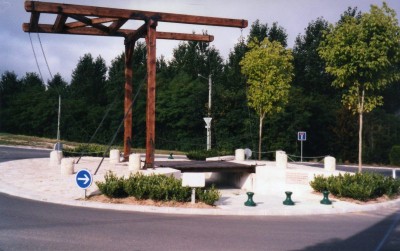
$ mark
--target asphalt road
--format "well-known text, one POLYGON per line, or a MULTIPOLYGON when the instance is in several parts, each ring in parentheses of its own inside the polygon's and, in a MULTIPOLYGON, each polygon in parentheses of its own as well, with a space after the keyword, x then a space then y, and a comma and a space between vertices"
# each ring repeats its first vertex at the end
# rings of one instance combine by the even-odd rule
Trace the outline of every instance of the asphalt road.
MULTIPOLYGON (((22 199, 0 193, 0 250, 135 250, 310 250, 400 250, 400 210, 392 208, 375 212, 317 216, 241 217, 165 215, 92 209, 66 206, 22 199)), ((13 156, 12 149, 7 148, 7 156, 13 156)), ((0 161, 10 160, 10 158, 1 158, 0 161)), ((20 159, 22 153, 17 150, 20 159)), ((32 156, 31 152, 26 155, 32 156)))
POLYGON ((22 159, 37 158, 48 158, 51 150, 39 149, 33 149, 16 147, 0 146, 0 162, 4 162, 6 161, 22 159))

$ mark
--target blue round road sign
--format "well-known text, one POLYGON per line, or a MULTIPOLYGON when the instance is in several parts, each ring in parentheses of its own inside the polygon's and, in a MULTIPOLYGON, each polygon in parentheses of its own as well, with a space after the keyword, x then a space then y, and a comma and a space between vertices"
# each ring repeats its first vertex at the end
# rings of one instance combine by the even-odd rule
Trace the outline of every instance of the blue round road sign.
POLYGON ((83 170, 78 171, 76 175, 76 182, 79 188, 86 189, 91 186, 92 182, 92 177, 91 173, 87 170, 85 169, 81 169, 83 170))

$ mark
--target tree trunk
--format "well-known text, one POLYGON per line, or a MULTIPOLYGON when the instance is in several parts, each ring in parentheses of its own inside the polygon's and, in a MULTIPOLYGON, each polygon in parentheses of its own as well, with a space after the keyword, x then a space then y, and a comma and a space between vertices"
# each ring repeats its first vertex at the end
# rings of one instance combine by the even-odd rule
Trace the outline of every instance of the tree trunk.
POLYGON ((359 112, 359 142, 358 165, 358 172, 361 173, 362 171, 362 138, 363 120, 364 102, 364 98, 365 92, 364 90, 362 91, 361 102, 359 112))
POLYGON ((259 151, 258 156, 258 160, 261 160, 261 156, 262 142, 261 144, 262 140, 262 134, 263 122, 264 116, 260 116, 259 121, 259 146, 258 153, 259 151))

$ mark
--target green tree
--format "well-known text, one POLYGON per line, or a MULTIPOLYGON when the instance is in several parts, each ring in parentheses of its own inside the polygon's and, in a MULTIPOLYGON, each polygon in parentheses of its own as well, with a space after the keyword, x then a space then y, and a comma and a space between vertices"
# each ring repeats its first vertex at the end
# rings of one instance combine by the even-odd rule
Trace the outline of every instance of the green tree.
POLYGON ((319 54, 326 62, 326 71, 335 77, 333 85, 344 90, 342 98, 342 103, 354 113, 359 115, 359 142, 358 152, 359 172, 362 172, 362 142, 363 114, 371 111, 376 107, 383 104, 383 99, 380 92, 390 83, 400 77, 400 74, 396 65, 400 57, 400 31, 395 11, 389 8, 385 2, 381 8, 372 4, 370 13, 364 13, 358 18, 350 15, 344 16, 342 20, 335 27, 331 26, 329 31, 326 36, 319 49, 319 54))
MULTIPOLYGON (((293 81, 293 88, 301 88, 303 95, 290 95, 290 102, 289 106, 300 107, 304 107, 304 110, 299 110, 301 116, 290 114, 293 119, 300 119, 300 121, 291 120, 291 124, 296 124, 300 127, 294 129, 297 131, 308 131, 308 144, 305 144, 304 153, 310 156, 320 156, 333 154, 334 146, 332 139, 328 140, 333 134, 333 126, 335 123, 336 113, 340 106, 340 94, 331 85, 333 77, 325 72, 325 62, 319 55, 317 50, 323 38, 323 33, 328 29, 329 25, 327 21, 322 18, 318 18, 317 20, 311 21, 305 29, 305 33, 297 36, 293 50, 295 75, 293 81)), ((289 132, 293 135, 297 132, 289 132)), ((287 110, 294 110, 288 107, 287 110)))
POLYGON ((14 127, 12 113, 10 113, 11 108, 11 103, 17 93, 18 93, 22 90, 22 86, 21 81, 19 81, 17 76, 14 72, 6 71, 1 75, 0 84, 0 131, 8 131, 14 127))
POLYGON ((277 22, 274 22, 270 28, 268 25, 268 23, 264 24, 260 23, 258 19, 252 24, 247 41, 249 43, 255 39, 260 42, 267 38, 271 41, 276 41, 280 42, 285 48, 287 45, 287 34, 284 28, 280 26, 279 26, 277 22))
POLYGON ((293 67, 292 62, 293 58, 291 49, 286 49, 277 41, 270 42, 267 38, 260 43, 256 41, 250 42, 249 46, 250 50, 246 54, 240 63, 242 67, 241 71, 247 78, 247 82, 249 86, 247 95, 248 99, 248 105, 255 110, 259 117, 259 159, 261 159, 261 148, 263 121, 266 115, 272 115, 276 113, 281 112, 288 101, 290 86, 293 74, 293 67))

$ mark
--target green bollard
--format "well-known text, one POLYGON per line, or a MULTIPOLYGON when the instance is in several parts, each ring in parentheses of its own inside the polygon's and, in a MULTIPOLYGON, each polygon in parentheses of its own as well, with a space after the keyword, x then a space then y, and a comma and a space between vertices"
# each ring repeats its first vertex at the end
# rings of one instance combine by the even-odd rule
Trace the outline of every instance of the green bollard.
POLYGON ((168 159, 174 159, 173 154, 174 153, 170 153, 170 157, 169 155, 168 159))
POLYGON ((247 192, 248 199, 247 200, 244 204, 245 206, 254 207, 256 206, 256 204, 253 200, 253 197, 254 193, 252 192, 247 192))
POLYGON ((327 205, 331 205, 332 203, 329 199, 328 197, 329 193, 330 192, 326 190, 322 192, 323 194, 323 199, 319 202, 322 204, 327 205))
POLYGON ((284 200, 283 203, 285 205, 293 205, 295 204, 292 200, 291 198, 292 192, 288 191, 285 192, 286 196, 285 202, 284 200))

